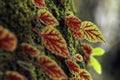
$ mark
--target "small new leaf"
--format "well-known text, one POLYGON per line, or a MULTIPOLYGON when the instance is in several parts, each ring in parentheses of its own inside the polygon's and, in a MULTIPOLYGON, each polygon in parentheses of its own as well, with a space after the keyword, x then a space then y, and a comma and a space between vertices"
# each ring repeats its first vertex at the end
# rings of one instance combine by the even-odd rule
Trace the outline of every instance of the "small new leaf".
POLYGON ((69 28, 75 32, 78 32, 80 29, 82 21, 80 19, 73 15, 68 15, 70 16, 67 16, 65 20, 66 20, 66 23, 69 28))
POLYGON ((45 8, 46 6, 45 1, 43 0, 32 0, 35 5, 40 8, 45 8))
POLYGON ((81 68, 81 71, 79 75, 81 79, 82 80, 92 80, 92 78, 88 71, 87 72, 84 68, 83 71, 81 68))
POLYGON ((38 17, 42 23, 46 25, 47 26, 54 26, 52 27, 59 25, 59 23, 55 17, 48 11, 44 9, 40 9, 38 12, 38 17))
POLYGON ((7 51, 14 51, 16 49, 17 45, 17 39, 15 35, 13 33, 6 29, 1 26, 0 27, 0 47, 1 47, 7 51))
POLYGON ((56 80, 68 79, 67 78, 66 74, 62 71, 62 70, 57 64, 55 61, 48 57, 44 55, 40 56, 39 55, 38 60, 39 64, 43 67, 42 68, 46 75, 48 75, 51 79, 56 80))
POLYGON ((82 55, 78 54, 75 55, 76 60, 81 62, 82 60, 83 62, 83 58, 82 55))
POLYGON ((27 80, 25 77, 17 72, 13 71, 6 71, 6 73, 7 77, 11 80, 27 80))
POLYGON ((105 53, 104 49, 103 49, 99 47, 95 48, 93 48, 92 52, 92 56, 101 56, 105 53))
POLYGON ((34 57, 37 57, 39 54, 40 53, 38 49, 35 47, 27 43, 22 43, 22 45, 21 45, 23 50, 29 54, 34 57))
POLYGON ((102 34, 96 25, 91 22, 87 21, 86 21, 82 22, 82 23, 80 31, 82 35, 83 35, 85 39, 91 42, 105 42, 104 38, 102 34))
POLYGON ((68 59, 65 61, 71 73, 76 75, 80 73, 80 68, 78 64, 70 59, 68 59))
POLYGON ((102 68, 100 62, 99 64, 98 60, 93 57, 91 57, 90 62, 93 67, 98 74, 101 74, 102 73, 102 69, 100 68, 102 68))

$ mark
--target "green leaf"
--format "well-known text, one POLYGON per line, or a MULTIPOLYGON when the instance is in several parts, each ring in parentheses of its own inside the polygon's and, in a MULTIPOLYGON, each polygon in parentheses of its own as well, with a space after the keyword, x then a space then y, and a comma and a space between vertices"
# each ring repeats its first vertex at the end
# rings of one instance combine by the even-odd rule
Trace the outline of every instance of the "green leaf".
POLYGON ((93 48, 92 53, 93 56, 100 56, 104 54, 105 52, 105 50, 99 47, 95 48, 93 48))
POLYGON ((92 56, 90 60, 91 64, 97 73, 100 74, 102 73, 102 69, 101 65, 98 60, 93 57, 92 56))

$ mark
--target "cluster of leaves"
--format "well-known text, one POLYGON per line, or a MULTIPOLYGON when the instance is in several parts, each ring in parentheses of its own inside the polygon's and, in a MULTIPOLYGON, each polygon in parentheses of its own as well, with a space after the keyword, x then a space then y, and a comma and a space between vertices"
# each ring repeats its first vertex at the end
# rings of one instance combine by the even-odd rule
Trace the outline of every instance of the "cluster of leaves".
POLYGON ((70 80, 92 80, 91 75, 84 69, 80 69, 79 65, 75 62, 69 59, 68 59, 65 61, 71 73, 77 77, 70 78, 70 80))
MULTIPOLYGON (((59 25, 59 23, 55 18, 49 11, 45 9, 40 9, 38 13, 38 17, 42 23, 46 25, 47 27, 44 28, 42 32, 40 32, 36 29, 33 29, 34 32, 41 36, 42 36, 43 40, 42 38, 44 44, 48 50, 49 50, 54 54, 58 56, 60 56, 66 58, 67 58, 66 63, 67 64, 69 69, 71 72, 71 73, 75 74, 79 74, 80 78, 84 78, 82 79, 86 80, 86 76, 87 76, 87 80, 91 80, 91 78, 88 72, 84 70, 80 70, 79 65, 78 65, 74 62, 72 61, 71 56, 67 48, 67 45, 64 39, 59 31, 55 28, 54 27, 58 25, 59 25)), ((95 24, 89 21, 83 21, 83 22, 78 18, 72 14, 69 14, 71 15, 65 17, 66 25, 72 30, 73 34, 73 36, 81 40, 81 39, 85 39, 91 42, 105 42, 104 38, 102 34, 98 28, 95 24)), ((84 56, 87 62, 89 62, 89 60, 92 60, 90 61, 93 65, 93 66, 98 73, 101 73, 101 67, 97 60, 94 58, 93 57, 90 59, 90 56, 92 52, 94 53, 91 46, 86 46, 85 44, 85 48, 83 44, 82 43, 82 47, 85 52, 84 51, 85 55, 84 56), (93 64, 98 64, 97 66, 93 64)), ((83 59, 81 55, 80 54, 76 54, 76 58, 78 61, 82 61, 83 59)))
POLYGON ((104 38, 102 34, 98 28, 95 24, 89 21, 83 21, 83 22, 78 18, 72 14, 68 15, 70 16, 67 16, 65 20, 66 20, 66 23, 69 28, 73 31, 73 36, 76 37, 76 38, 82 40, 80 39, 85 39, 91 42, 105 42, 104 38))
POLYGON ((88 64, 92 65, 94 69, 95 69, 97 73, 101 74, 102 72, 101 66, 98 60, 93 57, 96 56, 102 56, 104 54, 104 50, 103 49, 98 47, 94 48, 91 48, 93 47, 88 44, 84 43, 82 43, 81 46, 85 54, 84 56, 85 60, 89 63, 88 64))
MULTIPOLYGON (((47 49, 53 54, 54 54, 57 56, 59 56, 65 59, 65 62, 71 73, 77 77, 73 77, 69 78, 68 77, 57 63, 51 58, 46 55, 42 55, 38 49, 32 45, 28 43, 24 43, 24 41, 21 45, 21 48, 27 53, 31 56, 37 59, 37 64, 35 64, 31 62, 36 68, 36 66, 39 68, 50 78, 54 80, 70 79, 71 80, 92 80, 91 76, 90 76, 89 72, 84 69, 81 69, 79 65, 74 61, 73 60, 67 47, 66 41, 65 40, 60 32, 55 28, 58 24, 59 26, 59 21, 46 9, 46 5, 44 1, 45 0, 33 0, 33 3, 40 9, 38 12, 38 19, 47 27, 43 28, 42 32, 39 32, 37 28, 34 28, 33 31, 34 32, 38 34, 38 35, 42 37, 42 41, 47 49)), ((66 24, 71 30, 74 37, 81 40, 81 39, 85 39, 91 42, 105 42, 104 38, 102 34, 96 25, 91 22, 87 21, 83 21, 83 22, 78 18, 72 14, 69 14, 71 15, 65 17, 65 20, 66 24)), ((103 55, 104 51, 100 48, 95 48, 93 49, 90 45, 83 43, 82 42, 81 46, 85 54, 82 57, 80 54, 76 54, 75 56, 76 60, 82 62, 84 57, 86 61, 91 63, 96 71, 99 73, 101 73, 101 67, 99 63, 93 56, 99 55, 103 55)), ((0 47, 1 47, 7 51, 14 51, 17 47, 17 39, 15 35, 8 30, 0 26, 0 47)), ((6 75, 12 80, 28 80, 24 76, 17 72, 13 71, 6 71, 6 75)))

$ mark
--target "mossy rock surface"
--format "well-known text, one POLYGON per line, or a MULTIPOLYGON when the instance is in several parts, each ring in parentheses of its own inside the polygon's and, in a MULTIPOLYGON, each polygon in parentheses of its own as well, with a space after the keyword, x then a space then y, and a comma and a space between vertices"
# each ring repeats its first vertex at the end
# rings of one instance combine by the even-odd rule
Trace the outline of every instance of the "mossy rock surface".
MULTIPOLYGON (((29 79, 27 80, 50 80, 50 78, 44 74, 42 70, 38 68, 35 67, 25 60, 28 59, 36 63, 36 59, 23 52, 24 51, 20 49, 21 43, 26 42, 31 44, 35 46, 39 49, 41 53, 50 57, 58 63, 58 64, 64 71, 69 77, 72 76, 69 71, 64 61, 65 59, 55 55, 51 54, 51 52, 45 48, 45 47, 40 36, 34 33, 32 29, 35 27, 39 28, 40 32, 46 26, 42 23, 40 21, 37 17, 38 10, 40 9, 33 4, 32 0, 0 0, 0 25, 14 33, 17 37, 18 41, 18 45, 17 49, 13 52, 8 52, 0 48, 0 79, 3 80, 8 80, 4 74, 5 71, 9 70, 16 71, 24 75, 29 79), (29 70, 28 70, 17 62, 21 61, 27 63, 28 63, 29 67, 29 70)), ((74 38, 71 34, 71 30, 67 27, 66 26, 64 19, 64 18, 67 13, 67 11, 72 11, 70 10, 70 6, 67 1, 69 1, 70 0, 63 1, 61 0, 61 2, 58 0, 45 0, 47 8, 44 8, 51 12, 59 22, 60 24, 57 26, 56 27, 61 33, 64 38, 65 38, 69 51, 72 56, 77 53, 81 53, 80 42, 74 38)), ((81 65, 82 67, 82 64, 81 65)), ((28 69, 28 66, 27 67, 28 69)))

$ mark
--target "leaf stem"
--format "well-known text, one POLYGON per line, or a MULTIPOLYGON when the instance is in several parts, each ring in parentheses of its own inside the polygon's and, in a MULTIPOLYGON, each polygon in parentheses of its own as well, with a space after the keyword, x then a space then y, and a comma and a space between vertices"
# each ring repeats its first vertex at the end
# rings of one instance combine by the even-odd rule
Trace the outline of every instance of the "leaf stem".
POLYGON ((73 0, 71 0, 72 8, 74 13, 77 14, 77 10, 75 6, 75 1, 73 0))
POLYGON ((37 28, 33 28, 32 31, 41 36, 43 36, 43 35, 40 31, 39 32, 37 28))

